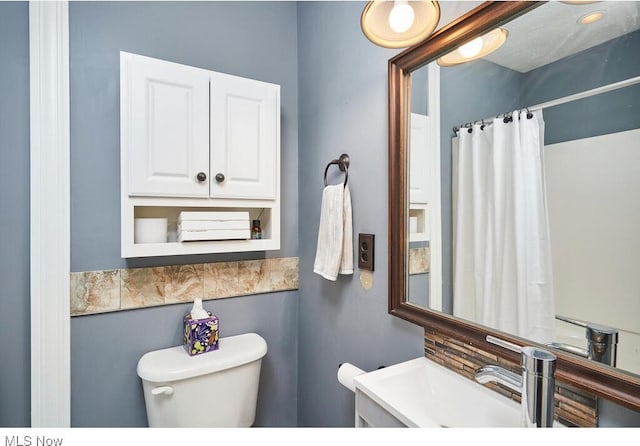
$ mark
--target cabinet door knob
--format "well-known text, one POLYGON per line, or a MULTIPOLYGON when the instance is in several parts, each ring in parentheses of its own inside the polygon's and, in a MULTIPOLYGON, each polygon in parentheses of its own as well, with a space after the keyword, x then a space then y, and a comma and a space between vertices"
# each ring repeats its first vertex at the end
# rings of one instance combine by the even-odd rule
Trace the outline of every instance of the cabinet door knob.
POLYGON ((217 173, 219 174, 216 174, 215 179, 218 183, 222 183, 225 179, 225 178, 224 174, 220 173, 217 173))
POLYGON ((207 177, 206 173, 202 172, 198 172, 196 176, 196 177, 199 182, 203 182, 206 181, 207 177))

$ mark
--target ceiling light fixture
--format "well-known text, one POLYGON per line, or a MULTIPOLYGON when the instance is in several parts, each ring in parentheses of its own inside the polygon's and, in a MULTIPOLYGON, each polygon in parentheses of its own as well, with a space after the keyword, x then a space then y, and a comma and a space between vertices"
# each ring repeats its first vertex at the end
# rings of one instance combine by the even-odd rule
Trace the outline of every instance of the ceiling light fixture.
POLYGON ((482 50, 483 42, 482 37, 479 37, 459 47, 458 50, 461 55, 466 58, 471 58, 475 56, 482 50))
POLYGON ((604 15, 604 11, 595 11, 581 16, 576 23, 585 25, 587 24, 591 24, 598 21, 602 19, 604 15))
POLYGON ((506 40, 508 35, 508 30, 501 28, 497 28, 482 36, 476 38, 462 45, 455 50, 439 58, 436 62, 442 67, 453 66, 481 58, 493 52, 503 45, 506 40))
POLYGON ((414 22, 415 18, 415 14, 413 8, 409 5, 407 1, 395 1, 394 5, 389 14, 388 18, 389 24, 392 30, 397 33, 403 33, 410 29, 414 22))
POLYGON ((377 45, 388 48, 405 48, 416 44, 426 39, 435 29, 440 19, 440 8, 437 1, 378 0, 368 2, 361 16, 361 23, 362 31, 369 40, 377 45))

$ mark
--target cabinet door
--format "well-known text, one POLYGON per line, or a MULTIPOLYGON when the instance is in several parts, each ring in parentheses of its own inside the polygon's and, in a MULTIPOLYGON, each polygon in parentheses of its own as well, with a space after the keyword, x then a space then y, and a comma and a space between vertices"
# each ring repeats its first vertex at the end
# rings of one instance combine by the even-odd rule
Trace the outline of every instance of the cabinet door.
POLYGON ((128 190, 130 195, 143 195, 189 197, 208 197, 209 190, 209 71, 136 55, 123 53, 122 65, 124 78, 123 113, 125 117, 122 128, 128 161, 128 190))
POLYGON ((276 198, 278 185, 280 106, 279 94, 280 90, 278 85, 212 72, 211 89, 211 187, 211 197, 272 199, 276 198))

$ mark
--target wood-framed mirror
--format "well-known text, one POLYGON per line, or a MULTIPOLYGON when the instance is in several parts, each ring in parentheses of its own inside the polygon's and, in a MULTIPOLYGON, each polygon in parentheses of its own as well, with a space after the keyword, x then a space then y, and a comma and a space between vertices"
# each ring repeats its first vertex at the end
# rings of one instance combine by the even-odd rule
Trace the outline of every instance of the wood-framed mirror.
MULTIPOLYGON (((565 350, 471 320, 447 314, 440 303, 435 310, 410 297, 410 281, 409 260, 411 236, 415 231, 409 189, 410 164, 411 152, 408 141, 411 128, 412 76, 465 43, 492 30, 539 11, 549 3, 566 3, 562 2, 485 2, 466 14, 440 29, 425 41, 401 53, 389 60, 389 254, 389 313, 428 329, 437 331, 511 361, 518 361, 518 355, 487 342, 485 337, 492 335, 518 345, 532 344, 551 349, 558 358, 556 380, 570 385, 633 410, 640 411, 640 371, 611 366, 565 350)), ((443 263, 431 268, 431 274, 437 272, 445 277, 451 274, 451 266, 441 267, 452 262, 450 257, 438 255, 430 261, 443 263)), ((468 123, 470 128, 483 122, 487 115, 480 113, 468 123)), ((451 157, 451 145, 448 152, 442 149, 440 157, 451 157)), ((439 234, 431 234, 432 242, 438 243, 439 234)), ((442 218, 443 230, 452 221, 442 218)), ((450 290, 444 287, 442 293, 445 301, 450 290)), ((449 99, 443 95, 439 98, 442 105, 449 99)), ((443 216, 452 211, 444 206, 443 216)), ((492 112, 497 117, 496 113, 510 111, 505 109, 492 112)), ((629 25, 625 24, 625 34, 630 32, 629 25)), ((439 276, 429 281, 438 284, 439 276)), ((441 136, 450 139, 450 133, 441 136)), ((632 108, 638 116, 638 108, 632 108)), ((462 127, 466 122, 458 122, 462 127)), ((451 234, 447 238, 451 244, 451 234)), ((632 124, 636 129, 640 126, 632 124)))

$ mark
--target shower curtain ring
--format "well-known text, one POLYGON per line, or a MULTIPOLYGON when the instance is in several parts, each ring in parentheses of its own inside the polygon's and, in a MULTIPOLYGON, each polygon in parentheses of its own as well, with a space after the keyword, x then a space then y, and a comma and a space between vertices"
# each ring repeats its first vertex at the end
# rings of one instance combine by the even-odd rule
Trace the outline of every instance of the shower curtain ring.
POLYGON ((526 115, 527 119, 531 119, 533 118, 533 114, 528 108, 526 109, 527 113, 526 115))

